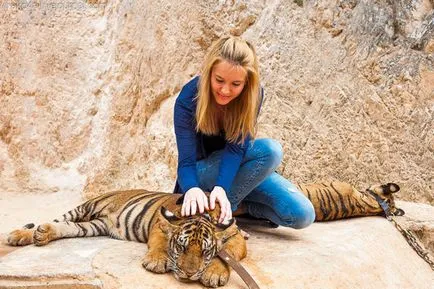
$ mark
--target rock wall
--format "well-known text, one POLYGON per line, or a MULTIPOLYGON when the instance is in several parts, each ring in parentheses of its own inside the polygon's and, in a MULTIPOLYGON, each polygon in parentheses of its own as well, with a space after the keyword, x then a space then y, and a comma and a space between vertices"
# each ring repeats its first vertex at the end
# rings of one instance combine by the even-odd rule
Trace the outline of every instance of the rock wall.
POLYGON ((126 188, 145 188, 171 192, 176 175, 176 149, 173 130, 173 104, 177 93, 185 82, 197 73, 207 47, 220 36, 229 33, 242 36, 255 44, 261 63, 262 83, 267 94, 259 120, 260 137, 273 137, 281 142, 285 151, 284 162, 279 169, 282 174, 296 182, 336 179, 350 182, 362 188, 372 183, 394 181, 402 186, 402 199, 434 204, 433 181, 434 153, 434 21, 432 0, 369 1, 365 0, 251 1, 219 1, 216 5, 203 1, 113 1, 88 2, 72 1, 67 3, 50 1, 28 2, 1 2, 0 23, 0 191, 23 192, 84 191, 86 197, 94 196, 104 191, 126 188))

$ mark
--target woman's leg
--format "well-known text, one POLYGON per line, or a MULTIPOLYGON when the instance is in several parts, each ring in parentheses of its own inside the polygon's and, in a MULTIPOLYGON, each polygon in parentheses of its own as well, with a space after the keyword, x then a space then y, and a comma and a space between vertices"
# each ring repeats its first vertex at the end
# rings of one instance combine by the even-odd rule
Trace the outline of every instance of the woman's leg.
POLYGON ((267 219, 279 225, 300 229, 309 226, 315 219, 315 212, 312 204, 306 196, 298 190, 296 186, 274 171, 269 177, 268 177, 245 198, 243 202, 246 206, 247 212, 254 217, 267 219))
MULTIPOLYGON (((282 149, 279 143, 271 139, 256 139, 253 144, 246 152, 236 176, 231 187, 230 192, 226 192, 229 200, 232 205, 232 210, 235 211, 240 203, 249 193, 266 179, 275 170, 282 160, 282 149)), ((216 151, 207 158, 197 163, 197 172, 200 186, 203 190, 210 191, 213 189, 218 175, 222 151, 216 151)))
MULTIPOLYGON (((268 219, 279 225, 297 228, 303 228, 309 225, 314 221, 315 217, 314 209, 309 199, 302 194, 293 184, 278 174, 274 172, 277 167, 280 163, 282 158, 282 149, 279 143, 271 139, 256 139, 252 147, 248 149, 233 183, 230 192, 226 192, 229 200, 231 202, 233 212, 237 209, 242 200, 246 204, 246 208, 249 214, 255 217, 268 219)), ((211 191, 213 188, 218 175, 222 151, 217 151, 212 154, 206 159, 202 160, 197 163, 197 170, 200 186, 204 191, 211 191)))

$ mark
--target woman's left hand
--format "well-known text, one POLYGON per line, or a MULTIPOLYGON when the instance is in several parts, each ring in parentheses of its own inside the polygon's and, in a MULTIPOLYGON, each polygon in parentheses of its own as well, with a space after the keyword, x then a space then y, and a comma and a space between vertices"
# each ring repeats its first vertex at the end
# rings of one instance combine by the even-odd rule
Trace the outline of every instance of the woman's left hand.
POLYGON ((228 220, 232 218, 232 212, 231 205, 226 195, 226 194, 225 190, 221 187, 219 186, 215 186, 212 191, 210 195, 210 208, 212 211, 215 207, 215 205, 216 199, 220 205, 221 211, 220 217, 218 222, 221 223, 225 220, 228 220))

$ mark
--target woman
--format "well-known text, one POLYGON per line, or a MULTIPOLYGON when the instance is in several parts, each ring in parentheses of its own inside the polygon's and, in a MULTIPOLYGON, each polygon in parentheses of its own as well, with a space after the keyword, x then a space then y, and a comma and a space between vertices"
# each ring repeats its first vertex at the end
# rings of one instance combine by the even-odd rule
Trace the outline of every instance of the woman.
POLYGON ((315 216, 312 204, 293 184, 275 172, 282 159, 282 149, 279 143, 270 139, 260 139, 254 140, 256 119, 262 102, 263 92, 260 88, 257 56, 253 47, 250 43, 237 37, 230 36, 221 38, 213 44, 205 59, 200 75, 194 78, 184 86, 176 101, 174 115, 175 131, 178 150, 178 178, 175 192, 185 194, 182 209, 182 216, 194 215, 198 210, 201 214, 205 210, 214 209, 216 201, 222 206, 219 222, 232 217, 232 212, 249 214, 258 218, 265 218, 276 224, 296 228, 304 228, 314 221, 315 216), (209 204, 204 191, 210 192, 209 204))

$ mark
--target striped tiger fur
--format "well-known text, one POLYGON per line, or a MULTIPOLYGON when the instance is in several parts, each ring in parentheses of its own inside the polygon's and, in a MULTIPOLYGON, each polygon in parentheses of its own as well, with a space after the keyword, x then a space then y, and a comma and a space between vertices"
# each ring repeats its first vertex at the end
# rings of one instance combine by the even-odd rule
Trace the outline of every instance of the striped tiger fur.
POLYGON ((374 185, 364 191, 359 191, 350 184, 343 182, 333 181, 335 182, 304 184, 299 184, 298 187, 311 201, 314 207, 316 216, 315 221, 327 221, 345 218, 363 216, 380 215, 385 213, 373 194, 375 194, 388 204, 389 210, 388 214, 399 215, 404 215, 404 211, 396 207, 393 194, 401 190, 397 184, 391 183, 380 185, 374 185))
POLYGON ((45 245, 51 241, 63 238, 104 236, 147 243, 148 250, 143 259, 143 265, 147 270, 158 273, 173 271, 176 278, 181 281, 199 280, 204 286, 213 287, 225 285, 228 281, 230 272, 228 266, 215 256, 223 247, 235 260, 240 260, 246 256, 246 243, 233 219, 223 224, 218 224, 219 208, 205 214, 180 218, 180 204, 176 204, 182 195, 152 192, 141 190, 130 190, 109 193, 90 200, 63 215, 61 219, 40 225, 35 229, 33 224, 26 225, 23 229, 12 231, 8 236, 8 244, 16 246, 34 244, 38 246, 45 245))
MULTIPOLYGON (((223 248, 237 260, 243 259, 246 255, 246 243, 233 220, 223 225, 217 224, 219 208, 206 214, 180 218, 180 204, 176 203, 182 195, 152 192, 141 190, 131 190, 108 193, 90 200, 63 215, 61 219, 34 228, 33 224, 26 225, 25 228, 11 232, 8 237, 8 244, 16 246, 34 244, 40 246, 57 239, 74 237, 109 236, 119 239, 130 240, 147 243, 148 249, 142 264, 147 270, 158 273, 173 271, 176 278, 181 281, 198 280, 207 287, 215 287, 225 285, 229 278, 229 267, 216 257, 217 252, 223 248)), ((316 221, 327 221, 351 217, 383 214, 383 210, 373 195, 374 193, 389 205, 389 214, 403 215, 404 211, 395 206, 393 194, 399 191, 399 186, 393 183, 372 186, 365 191, 359 191, 349 184, 341 182, 301 184, 297 187, 312 201, 316 215, 316 221)))

